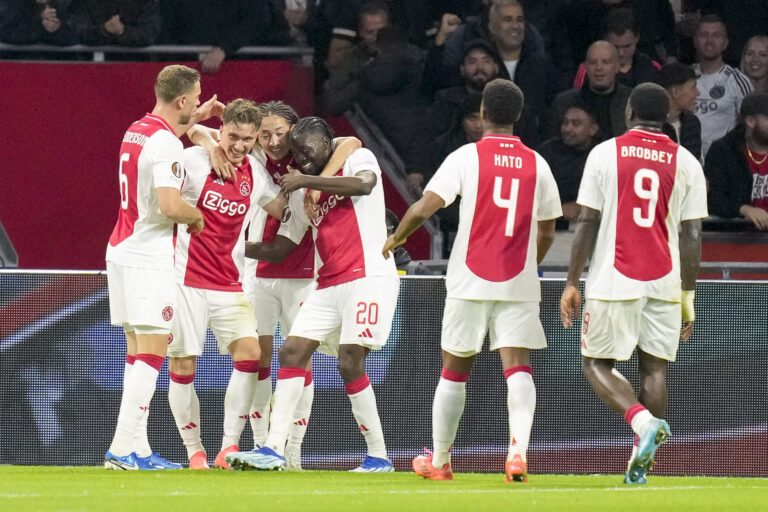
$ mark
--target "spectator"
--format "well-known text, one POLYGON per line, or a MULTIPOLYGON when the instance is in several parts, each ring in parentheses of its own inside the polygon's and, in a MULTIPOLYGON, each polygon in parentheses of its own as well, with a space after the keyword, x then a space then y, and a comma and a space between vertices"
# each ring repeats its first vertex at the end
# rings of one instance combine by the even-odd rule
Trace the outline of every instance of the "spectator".
POLYGON ((764 35, 768 24, 768 3, 764 0, 688 0, 692 9, 698 9, 701 15, 714 14, 722 19, 730 36, 729 44, 724 53, 725 62, 734 66, 738 65, 747 41, 752 37, 758 35, 764 35))
POLYGON ((753 89, 749 79, 740 71, 724 62, 723 55, 728 43, 726 27, 722 20, 717 15, 705 15, 699 21, 694 38, 694 43, 698 61, 693 68, 698 77, 697 85, 699 92, 694 111, 701 123, 702 156, 705 157, 710 145, 722 137, 736 125, 741 101, 753 89))
POLYGON ((436 139, 441 161, 451 153, 465 144, 477 142, 481 138, 483 133, 480 112, 480 107, 482 98, 481 91, 473 92, 466 96, 458 106, 453 124, 448 131, 436 139))
MULTIPOLYGON (((637 47, 640 37, 632 12, 628 9, 616 9, 608 14, 608 24, 605 35, 605 39, 617 48, 619 59, 619 71, 617 75, 617 82, 631 88, 643 82, 654 82, 658 84, 660 64, 638 51, 637 47)), ((574 87, 581 87, 586 77, 586 66, 582 63, 579 68, 574 83, 574 87)))
POLYGON ((439 89, 460 83, 459 64, 464 53, 463 49, 471 40, 482 39, 486 41, 494 48, 499 67, 499 77, 512 80, 520 87, 524 94, 526 103, 537 116, 546 111, 549 79, 549 63, 543 51, 543 42, 537 30, 526 22, 522 6, 518 0, 494 0, 488 12, 487 22, 480 18, 472 18, 462 25, 456 25, 456 18, 446 20, 444 15, 443 25, 436 39, 435 44, 428 54, 425 77, 434 72, 435 80, 434 89, 439 89), (442 46, 437 43, 443 40, 445 32, 449 32, 442 46), (442 65, 434 63, 442 59, 442 65))
POLYGON ((268 2, 247 0, 229 0, 224 9, 220 3, 204 0, 165 0, 161 4, 164 23, 163 32, 169 43, 187 45, 213 45, 212 49, 201 57, 201 70, 206 73, 216 73, 224 60, 231 57, 243 46, 258 45, 283 44, 283 26, 273 13, 268 2), (189 16, 180 16, 180 13, 195 13, 189 16))
POLYGON ((670 97, 670 109, 667 122, 662 130, 673 140, 681 145, 693 154, 697 159, 701 161, 701 125, 699 120, 693 112, 699 92, 697 88, 697 78, 692 69, 680 63, 671 63, 663 67, 660 71, 660 83, 667 91, 670 97))
POLYGON ((768 92, 768 36, 753 36, 745 45, 740 67, 741 71, 750 79, 755 90, 764 92, 768 92))
POLYGON ((155 43, 160 33, 161 27, 161 16, 159 0, 138 0, 134 1, 112 0, 82 0, 77 3, 75 20, 84 36, 84 43, 91 45, 108 45, 147 46, 155 43))
POLYGON ((65 46, 81 43, 81 36, 73 25, 71 11, 73 2, 69 0, 8 0, 0 4, 0 40, 5 43, 22 45, 38 43, 65 46))
POLYGON ((587 82, 580 88, 562 92, 554 99, 550 121, 550 133, 555 133, 557 127, 561 126, 563 116, 566 110, 576 103, 582 103, 595 112, 600 130, 600 134, 605 138, 621 135, 626 131, 626 119, 625 110, 631 89, 618 83, 616 79, 619 67, 618 52, 612 44, 606 41, 597 41, 591 45, 587 53, 586 66, 587 82))
POLYGON ((710 214, 729 218, 741 216, 752 222, 758 230, 768 230, 768 92, 753 92, 746 96, 741 104, 740 111, 741 123, 724 137, 713 144, 705 162, 704 171, 709 183, 709 203, 710 214))
MULTIPOLYGON (((548 140, 541 145, 538 150, 550 166, 559 190, 564 221, 576 221, 580 208, 576 201, 583 171, 587 156, 598 140, 599 128, 596 115, 586 105, 577 103, 568 108, 564 114, 560 128, 560 135, 548 140)), ((568 222, 558 222, 559 227, 567 227, 568 222)))

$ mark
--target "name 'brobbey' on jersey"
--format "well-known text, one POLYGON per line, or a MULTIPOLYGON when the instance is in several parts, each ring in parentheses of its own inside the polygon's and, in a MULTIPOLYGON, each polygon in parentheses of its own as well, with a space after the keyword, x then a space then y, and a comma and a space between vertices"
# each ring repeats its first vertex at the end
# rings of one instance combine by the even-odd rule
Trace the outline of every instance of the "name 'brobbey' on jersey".
POLYGON ((448 264, 446 283, 448 297, 473 300, 497 300, 540 301, 540 290, 537 271, 537 251, 536 244, 538 221, 554 219, 562 215, 557 186, 547 163, 539 154, 525 146, 518 137, 502 135, 485 135, 479 142, 463 146, 448 156, 425 188, 441 197, 448 206, 461 194, 459 227, 448 264))
POLYGON ((184 179, 183 146, 168 123, 158 116, 147 114, 144 118, 132 124, 124 136, 120 151, 119 176, 121 203, 117 222, 110 237, 106 254, 106 260, 117 264, 142 268, 173 269, 173 222, 161 213, 157 199, 156 188, 165 187, 180 189, 184 179))
POLYGON ((301 204, 294 203, 296 195, 291 196, 292 219, 281 227, 279 234, 299 243, 308 227, 312 225, 317 257, 320 261, 317 266, 318 290, 365 277, 380 276, 398 276, 393 259, 384 259, 380 251, 386 240, 385 209, 381 170, 373 153, 364 147, 351 154, 337 175, 352 176, 365 170, 376 173, 377 181, 370 194, 351 197, 322 193, 318 205, 319 209, 317 219, 310 222, 301 204))
POLYGON ((606 300, 628 300, 646 297, 679 303, 681 290, 678 229, 682 221, 707 217, 706 184, 701 165, 693 155, 663 134, 634 128, 625 134, 597 145, 588 156, 578 196, 578 203, 601 212, 600 226, 585 290, 587 298, 606 300))

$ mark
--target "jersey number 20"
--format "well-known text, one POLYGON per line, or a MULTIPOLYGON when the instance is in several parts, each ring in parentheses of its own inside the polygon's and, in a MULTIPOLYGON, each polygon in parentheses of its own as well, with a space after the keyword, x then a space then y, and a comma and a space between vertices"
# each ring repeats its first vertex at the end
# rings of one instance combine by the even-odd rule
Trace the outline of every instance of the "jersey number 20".
POLYGON ((655 219, 655 212, 659 194, 659 176, 655 171, 641 167, 636 173, 634 179, 634 192, 639 199, 648 201, 647 211, 644 216, 642 207, 637 207, 633 208, 633 219, 636 224, 641 227, 648 228, 652 227, 655 219))

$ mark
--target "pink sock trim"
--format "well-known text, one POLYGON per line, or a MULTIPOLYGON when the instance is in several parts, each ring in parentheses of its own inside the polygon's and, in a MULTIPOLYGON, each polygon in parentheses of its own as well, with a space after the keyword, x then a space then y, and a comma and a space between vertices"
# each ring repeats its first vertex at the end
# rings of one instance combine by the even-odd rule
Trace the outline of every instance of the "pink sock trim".
POLYGON ((639 439, 640 439, 638 435, 635 435, 633 445, 636 447, 640 446, 639 445, 639 439))
POLYGON ((278 379, 287 379, 299 377, 304 378, 306 377, 306 371, 304 368, 288 367, 284 367, 279 369, 278 374, 278 379))
POLYGON ((136 357, 137 356, 130 355, 126 355, 126 364, 132 365, 135 363, 136 357))
POLYGON ((313 376, 312 371, 311 369, 307 371, 305 379, 305 383, 304 385, 305 387, 310 385, 313 381, 313 376))
POLYGON ((190 375, 185 375, 177 374, 169 371, 170 381, 180 384, 189 384, 193 383, 195 377, 194 373, 190 375))
POLYGON ((532 370, 531 366, 527 365, 519 365, 512 367, 508 368, 503 371, 505 379, 516 373, 520 372, 524 372, 532 375, 532 370))
POLYGON ((259 368, 258 373, 258 380, 261 381, 270 378, 271 374, 271 366, 267 366, 269 367, 265 367, 259 368))
POLYGON ((353 395, 358 393, 370 386, 370 381, 368 375, 364 374, 362 377, 349 383, 345 383, 345 387, 348 395, 353 395))
POLYGON ((627 423, 631 424, 632 420, 636 414, 647 409, 643 405, 638 403, 628 408, 624 415, 624 417, 627 423))
POLYGON ((461 373, 444 368, 446 367, 442 368, 441 377, 447 380, 455 382, 464 383, 468 381, 470 377, 470 373, 461 373))
POLYGON ((241 361, 235 361, 233 364, 235 370, 246 373, 258 373, 259 369, 259 360, 245 360, 241 361))
POLYGON ((153 354, 146 353, 136 354, 136 361, 141 361, 150 366, 154 368, 159 372, 165 360, 165 357, 153 354))

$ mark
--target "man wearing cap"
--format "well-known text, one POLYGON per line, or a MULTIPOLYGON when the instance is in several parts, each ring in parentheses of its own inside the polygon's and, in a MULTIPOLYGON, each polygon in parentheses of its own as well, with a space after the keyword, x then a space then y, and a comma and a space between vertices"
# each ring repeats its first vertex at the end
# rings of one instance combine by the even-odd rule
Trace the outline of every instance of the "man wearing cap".
POLYGON ((768 92, 752 92, 743 99, 740 109, 740 123, 724 137, 713 143, 706 157, 704 171, 709 183, 709 196, 710 214, 730 218, 741 216, 752 222, 758 230, 768 230, 768 92))

